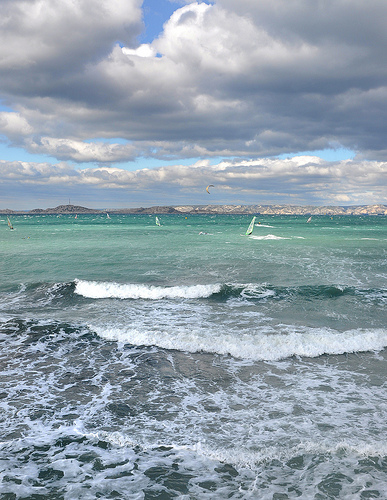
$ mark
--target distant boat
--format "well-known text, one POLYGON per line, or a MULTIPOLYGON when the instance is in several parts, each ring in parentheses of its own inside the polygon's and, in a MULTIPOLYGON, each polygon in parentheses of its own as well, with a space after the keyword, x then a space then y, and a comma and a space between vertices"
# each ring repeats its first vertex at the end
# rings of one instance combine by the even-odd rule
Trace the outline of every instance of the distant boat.
POLYGON ((307 221, 307 223, 311 222, 312 217, 310 216, 307 221))
POLYGON ((248 235, 252 234, 254 227, 254 225, 256 217, 254 216, 251 221, 247 230, 245 234, 248 235))
POLYGON ((108 219, 111 219, 108 213, 106 214, 108 219))
POLYGON ((76 213, 75 218, 76 220, 78 217, 76 213))
POLYGON ((155 220, 157 226, 161 226, 161 224, 159 219, 156 215, 155 220))
POLYGON ((12 224, 8 216, 7 217, 8 227, 12 230, 14 229, 12 224))

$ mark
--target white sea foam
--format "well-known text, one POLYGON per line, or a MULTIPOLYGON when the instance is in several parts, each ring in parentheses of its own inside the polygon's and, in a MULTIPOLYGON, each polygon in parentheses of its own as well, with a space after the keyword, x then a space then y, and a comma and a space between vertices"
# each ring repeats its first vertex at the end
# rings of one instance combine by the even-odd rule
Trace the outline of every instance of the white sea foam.
POLYGON ((100 336, 106 339, 136 345, 156 346, 168 349, 190 352, 204 352, 231 355, 237 358, 257 360, 274 361, 296 356, 307 357, 316 357, 326 354, 338 355, 339 354, 380 350, 387 346, 387 329, 359 329, 340 332, 327 328, 299 328, 280 324, 276 329, 272 327, 262 327, 253 333, 240 331, 236 332, 209 332, 204 329, 176 327, 167 332, 159 329, 154 331, 135 328, 108 326, 98 327, 91 325, 89 326, 100 336))
POLYGON ((256 236, 254 235, 250 236, 250 239, 261 240, 282 240, 289 239, 291 238, 282 237, 271 234, 267 234, 269 235, 261 236, 256 236))
POLYGON ((91 441, 105 441, 118 448, 127 448, 138 447, 149 452, 160 446, 169 447, 177 454, 181 451, 192 452, 198 457, 202 457, 217 462, 231 464, 239 469, 244 468, 256 469, 257 465, 270 461, 277 460, 283 462, 304 454, 340 456, 345 454, 360 458, 370 456, 384 457, 387 453, 387 445, 377 440, 367 442, 355 439, 353 443, 346 441, 340 441, 335 444, 322 440, 312 441, 308 440, 287 448, 280 446, 263 446, 258 450, 251 450, 241 446, 231 446, 227 448, 210 446, 202 441, 186 445, 163 441, 155 442, 138 442, 124 432, 117 431, 111 432, 106 431, 88 432, 83 429, 78 431, 79 435, 85 436, 91 441))
POLYGON ((40 461, 35 463, 30 454, 37 443, 25 439, 14 442, 12 448, 2 450, 11 456, 11 460, 4 461, 4 473, 16 481, 3 481, 3 494, 16 494, 19 499, 39 494, 45 497, 59 490, 64 498, 82 498, 87 500, 99 497, 103 491, 105 499, 120 493, 120 498, 142 499, 146 485, 150 490, 158 481, 149 481, 149 471, 158 471, 162 479, 179 464, 180 478, 184 479, 185 472, 189 470, 188 494, 178 498, 193 498, 214 499, 240 497, 237 492, 245 491, 243 498, 272 498, 284 491, 283 484, 291 484, 290 479, 297 483, 305 498, 314 498, 315 484, 321 482, 338 467, 346 472, 354 481, 346 481, 343 472, 341 477, 346 493, 339 498, 360 498, 354 493, 358 491, 357 483, 364 484, 366 480, 374 491, 384 492, 384 476, 379 465, 370 461, 366 468, 359 466, 358 459, 364 456, 383 457, 384 447, 373 441, 369 447, 369 454, 364 454, 355 446, 321 446, 317 443, 309 443, 292 446, 288 449, 278 446, 264 447, 254 450, 242 447, 219 447, 199 441, 184 445, 174 444, 172 440, 163 440, 145 445, 129 438, 127 432, 110 432, 104 431, 75 433, 71 428, 62 428, 60 433, 45 428, 45 441, 39 441, 46 449, 40 455, 40 461), (87 438, 82 444, 74 440, 69 447, 56 445, 59 439, 72 440, 78 434, 87 438), (206 481, 211 481, 212 490, 198 486, 206 481), (47 480, 42 480, 47 469, 55 473, 47 480), (110 443, 110 447, 97 446, 101 441, 110 443), (295 467, 286 462, 293 459, 297 463, 295 467), (308 458, 310 451, 314 456, 308 458), (231 471, 232 475, 225 474, 231 471))
POLYGON ((267 288, 265 284, 259 285, 254 284, 239 284, 233 285, 237 288, 241 288, 240 296, 244 298, 249 298, 264 299, 269 297, 273 297, 277 294, 273 289, 267 288))
POLYGON ((191 448, 182 446, 182 447, 175 446, 176 449, 182 448, 191 449, 199 455, 210 458, 212 460, 232 464, 237 468, 244 467, 255 469, 258 464, 273 460, 278 460, 282 462, 304 454, 325 455, 337 455, 348 454, 360 458, 370 456, 385 457, 387 452, 387 445, 375 439, 372 443, 367 443, 358 441, 353 444, 343 441, 333 444, 320 441, 313 441, 303 442, 295 446, 287 448, 279 446, 263 446, 260 450, 254 451, 243 449, 211 448, 204 443, 199 442, 191 448))
POLYGON ((84 281, 80 280, 76 282, 75 293, 88 298, 96 298, 94 299, 105 298, 134 299, 146 299, 155 300, 169 298, 167 299, 186 298, 192 299, 199 298, 205 298, 220 291, 222 285, 216 284, 203 285, 183 286, 175 286, 167 287, 133 284, 124 284, 104 282, 84 281))

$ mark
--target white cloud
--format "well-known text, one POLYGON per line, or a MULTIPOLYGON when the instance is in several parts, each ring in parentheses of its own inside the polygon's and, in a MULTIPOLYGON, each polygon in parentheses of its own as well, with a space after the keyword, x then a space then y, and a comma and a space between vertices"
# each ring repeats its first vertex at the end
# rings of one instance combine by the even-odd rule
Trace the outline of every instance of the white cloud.
MULTIPOLYGON (((131 44, 141 29, 141 0, 2 0, 0 8, 0 68, 14 70, 20 68, 24 70, 30 69, 33 71, 39 68, 49 72, 53 70, 60 72, 62 67, 63 72, 71 71, 71 65, 77 69, 110 52, 111 44, 118 40, 131 44)), ((34 82, 25 75, 25 79, 33 88, 34 82)))
POLYGON ((18 112, 12 117, 4 115, 0 125, 1 131, 15 144, 22 145, 30 151, 55 155, 58 159, 107 163, 133 159, 136 155, 162 158, 209 157, 220 156, 254 158, 293 152, 320 150, 334 144, 356 150, 366 158, 384 159, 384 131, 387 127, 386 42, 387 3, 378 1, 340 0, 321 3, 304 0, 259 2, 252 0, 217 0, 214 5, 192 2, 178 9, 165 24, 163 33, 151 43, 138 45, 136 37, 142 29, 141 0, 4 0, 0 4, 0 96, 18 112), (94 138, 121 138, 129 144, 103 145, 94 138))
POLYGON ((46 137, 42 137, 38 142, 28 141, 28 150, 31 152, 47 154, 65 160, 69 159, 78 162, 116 163, 115 162, 134 160, 135 154, 136 149, 131 145, 111 144, 103 142, 93 142, 91 143, 66 139, 62 139, 46 137))
POLYGON ((104 167, 90 169, 75 169, 65 163, 55 165, 20 162, 0 162, 0 184, 18 193, 23 189, 26 193, 40 186, 50 186, 51 193, 83 187, 89 194, 94 193, 94 198, 99 201, 102 192, 110 193, 110 206, 125 196, 138 196, 143 202, 148 200, 148 204, 180 204, 184 199, 188 203, 207 203, 211 201, 219 203, 252 203, 329 204, 368 204, 385 202, 387 163, 346 161, 340 162, 327 162, 315 157, 304 156, 281 160, 268 159, 233 162, 224 161, 212 166, 207 162, 199 162, 191 166, 178 165, 133 171, 104 167), (215 185, 210 201, 205 195, 205 186, 210 183, 215 185))
POLYGON ((0 134, 4 134, 11 138, 21 136, 28 136, 33 132, 33 128, 29 124, 25 118, 18 113, 12 112, 0 112, 0 134))
POLYGON ((126 47, 123 47, 122 50, 123 54, 130 56, 147 57, 154 57, 156 54, 154 50, 150 44, 143 44, 138 47, 138 48, 134 49, 130 49, 126 47))

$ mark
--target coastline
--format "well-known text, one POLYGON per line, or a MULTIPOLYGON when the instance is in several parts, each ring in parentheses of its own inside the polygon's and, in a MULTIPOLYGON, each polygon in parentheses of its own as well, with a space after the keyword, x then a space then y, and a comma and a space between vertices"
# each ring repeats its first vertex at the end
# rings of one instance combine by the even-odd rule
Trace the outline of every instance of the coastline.
POLYGON ((131 208, 113 209, 91 209, 86 207, 68 204, 70 205, 60 205, 54 208, 25 210, 0 209, 0 215, 23 215, 56 214, 168 214, 234 214, 285 215, 387 215, 387 205, 382 204, 374 205, 338 206, 313 206, 309 205, 305 206, 281 205, 191 205, 169 206, 158 206, 131 208))

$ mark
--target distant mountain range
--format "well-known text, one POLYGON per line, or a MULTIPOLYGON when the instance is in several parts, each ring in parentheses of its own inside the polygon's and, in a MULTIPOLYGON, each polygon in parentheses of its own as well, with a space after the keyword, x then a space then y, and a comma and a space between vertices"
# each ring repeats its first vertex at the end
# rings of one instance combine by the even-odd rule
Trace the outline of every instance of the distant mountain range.
POLYGON ((100 213, 123 214, 179 214, 183 213, 192 214, 264 214, 272 215, 276 214, 281 215, 387 215, 387 205, 380 204, 376 205, 344 206, 311 206, 275 205, 193 205, 171 206, 154 206, 146 208, 110 209, 90 209, 83 206, 70 205, 60 205, 54 208, 40 209, 39 208, 27 211, 21 211, 6 209, 0 209, 0 214, 16 215, 31 214, 96 214, 100 213))

